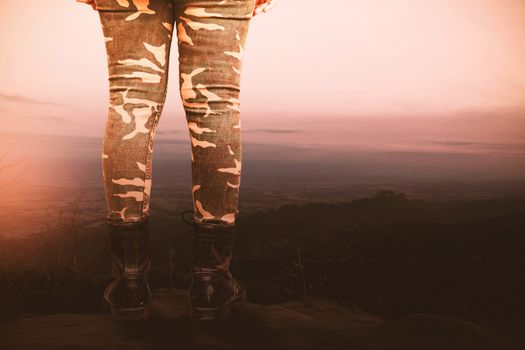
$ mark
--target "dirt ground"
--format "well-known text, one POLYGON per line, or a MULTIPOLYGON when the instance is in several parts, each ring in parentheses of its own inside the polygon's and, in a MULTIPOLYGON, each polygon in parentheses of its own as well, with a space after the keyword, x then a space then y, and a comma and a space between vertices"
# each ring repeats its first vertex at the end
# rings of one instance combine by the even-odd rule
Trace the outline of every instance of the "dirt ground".
POLYGON ((0 323, 0 348, 5 350, 24 349, 157 349, 165 348, 196 349, 313 349, 398 350, 422 349, 429 350, 438 349, 457 350, 474 349, 500 350, 512 348, 487 330, 472 323, 448 317, 424 314, 414 314, 386 322, 380 317, 364 313, 357 309, 349 308, 331 300, 307 297, 303 299, 274 305, 261 305, 248 303, 234 313, 228 321, 220 323, 205 323, 192 321, 189 315, 189 302, 187 291, 174 289, 162 289, 155 291, 150 320, 143 322, 132 322, 114 321, 106 314, 75 314, 27 315, 0 323))

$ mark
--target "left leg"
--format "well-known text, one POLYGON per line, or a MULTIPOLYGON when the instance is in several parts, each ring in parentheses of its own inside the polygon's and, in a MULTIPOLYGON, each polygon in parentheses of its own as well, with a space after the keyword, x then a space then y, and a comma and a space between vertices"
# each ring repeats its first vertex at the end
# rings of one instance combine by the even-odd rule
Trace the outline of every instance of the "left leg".
POLYGON ((105 288, 104 299, 109 306, 114 317, 128 319, 144 319, 148 317, 151 294, 149 283, 151 264, 149 241, 149 209, 152 174, 153 139, 165 99, 172 28, 174 19, 172 0, 95 0, 95 6, 98 11, 106 45, 109 80, 109 92, 110 102, 103 143, 103 177, 108 210, 107 219, 111 243, 113 281, 105 288))
POLYGON ((167 88, 170 52, 174 19, 172 0, 135 0, 131 1, 109 0, 96 0, 106 45, 109 80, 109 93, 110 101, 103 142, 102 168, 108 213, 106 218, 113 224, 125 224, 149 220, 150 206, 152 183, 152 169, 154 138, 164 104, 167 88))

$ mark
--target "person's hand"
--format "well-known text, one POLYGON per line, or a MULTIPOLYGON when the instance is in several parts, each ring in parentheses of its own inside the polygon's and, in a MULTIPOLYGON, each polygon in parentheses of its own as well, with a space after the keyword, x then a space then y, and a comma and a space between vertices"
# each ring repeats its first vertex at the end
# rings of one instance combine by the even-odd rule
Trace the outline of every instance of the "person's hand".
POLYGON ((94 10, 96 9, 96 5, 94 0, 76 0, 76 1, 81 3, 90 4, 94 10))
POLYGON ((271 10, 275 4, 276 2, 277 4, 278 0, 256 0, 256 5, 253 14, 253 16, 257 15, 264 12, 265 13, 271 10))

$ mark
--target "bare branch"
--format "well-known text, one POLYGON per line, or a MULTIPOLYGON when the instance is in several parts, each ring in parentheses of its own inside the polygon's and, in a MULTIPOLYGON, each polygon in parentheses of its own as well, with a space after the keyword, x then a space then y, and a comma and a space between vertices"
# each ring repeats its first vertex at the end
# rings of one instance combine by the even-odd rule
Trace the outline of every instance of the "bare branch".
POLYGON ((23 176, 29 169, 31 164, 26 165, 21 171, 14 176, 10 177, 6 176, 6 171, 17 167, 27 160, 27 156, 23 159, 22 159, 10 164, 5 164, 8 155, 13 148, 12 144, 0 157, 0 188, 5 188, 14 185, 22 181, 23 176))

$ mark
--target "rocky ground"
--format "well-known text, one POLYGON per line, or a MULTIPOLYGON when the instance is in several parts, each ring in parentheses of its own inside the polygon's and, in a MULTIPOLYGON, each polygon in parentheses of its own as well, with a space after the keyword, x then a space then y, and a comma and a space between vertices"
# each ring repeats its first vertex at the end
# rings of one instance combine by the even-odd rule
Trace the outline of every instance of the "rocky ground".
POLYGON ((186 290, 170 289, 160 289, 155 292, 151 319, 146 322, 132 322, 114 321, 106 314, 64 314, 19 316, 15 319, 4 320, 0 326, 0 348, 6 350, 25 349, 159 349, 168 347, 174 349, 307 349, 402 350, 419 349, 431 350, 435 349, 460 350, 470 349, 485 350, 513 349, 489 331, 472 323, 453 318, 426 314, 414 314, 388 321, 376 316, 364 313, 356 308, 350 308, 331 300, 306 297, 302 299, 274 305, 263 305, 248 303, 234 313, 228 321, 216 325, 192 321, 189 316, 189 300, 186 290))

